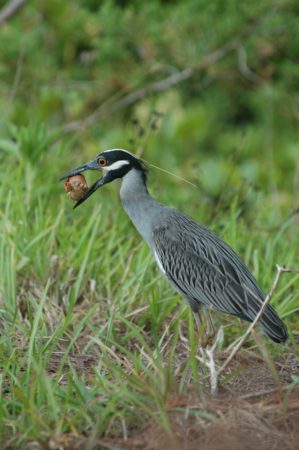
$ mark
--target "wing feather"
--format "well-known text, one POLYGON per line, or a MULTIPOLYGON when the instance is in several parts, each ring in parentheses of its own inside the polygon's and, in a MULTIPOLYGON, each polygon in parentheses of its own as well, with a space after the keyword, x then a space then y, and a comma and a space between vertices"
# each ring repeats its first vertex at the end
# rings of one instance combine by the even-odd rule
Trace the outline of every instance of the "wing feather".
POLYGON ((176 210, 174 214, 170 214, 163 220, 163 224, 155 227, 153 231, 153 241, 155 248, 155 252, 166 276, 178 291, 187 298, 194 310, 202 304, 217 310, 235 315, 246 320, 250 320, 250 312, 253 303, 258 304, 253 309, 255 310, 265 296, 256 281, 238 255, 218 237, 209 230, 176 210))

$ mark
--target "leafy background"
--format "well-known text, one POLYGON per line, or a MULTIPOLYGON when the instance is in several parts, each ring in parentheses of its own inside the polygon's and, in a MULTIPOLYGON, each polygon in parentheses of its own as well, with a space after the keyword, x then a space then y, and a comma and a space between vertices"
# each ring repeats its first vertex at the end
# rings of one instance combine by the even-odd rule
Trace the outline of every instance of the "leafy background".
MULTIPOLYGON (((106 148, 125 148, 142 156, 149 162, 193 183, 196 187, 152 167, 149 190, 161 201, 181 209, 217 232, 240 253, 266 291, 271 287, 276 264, 298 267, 298 218, 299 162, 298 139, 299 102, 298 91, 299 6, 296 0, 240 2, 236 0, 206 2, 201 0, 143 2, 139 1, 84 0, 42 2, 33 0, 27 2, 9 19, 0 23, 0 219, 0 254, 1 372, 2 394, 0 411, 3 448, 60 447, 75 448, 75 444, 97 448, 99 438, 130 435, 150 419, 171 431, 168 400, 177 390, 185 395, 191 388, 202 389, 199 364, 191 350, 180 348, 181 327, 192 346, 194 335, 192 318, 185 306, 160 277, 148 251, 120 208, 117 184, 101 191, 75 212, 57 180, 65 171, 82 163, 106 148)), ((297 351, 295 341, 298 334, 298 275, 284 277, 273 303, 290 328, 292 351, 297 351)), ((216 321, 226 324, 224 346, 235 341, 245 326, 233 319, 217 316, 216 321)), ((266 344, 271 359, 284 351, 266 344)), ((193 415, 202 418, 201 407, 193 415)))

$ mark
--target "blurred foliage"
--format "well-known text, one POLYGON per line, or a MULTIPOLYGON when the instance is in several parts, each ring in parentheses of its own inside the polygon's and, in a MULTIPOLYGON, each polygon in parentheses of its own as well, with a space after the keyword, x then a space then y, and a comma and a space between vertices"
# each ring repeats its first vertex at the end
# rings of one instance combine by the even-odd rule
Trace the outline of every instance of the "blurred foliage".
MULTIPOLYGON (((296 0, 276 1, 271 0, 244 2, 215 0, 209 3, 202 0, 144 2, 140 1, 86 0, 40 2, 32 0, 0 27, 0 96, 0 121, 2 159, 9 153, 37 164, 62 144, 68 149, 63 152, 70 166, 105 148, 124 147, 144 154, 146 159, 200 185, 201 197, 191 205, 194 210, 202 200, 210 206, 210 221, 221 205, 226 209, 237 194, 240 198, 240 207, 249 221, 254 219, 251 213, 260 191, 268 202, 276 201, 275 213, 265 210, 269 224, 284 219, 298 204, 299 172, 298 131, 299 110, 298 91, 299 6, 296 0), (187 68, 194 68, 193 76, 169 89, 146 96, 124 109, 112 108, 118 100, 137 89, 179 73, 187 68), (91 121, 88 126, 78 126, 70 136, 63 133, 66 125, 89 116, 108 106, 113 106, 105 119, 91 121), (201 62, 216 50, 225 48, 233 43, 233 48, 217 61, 199 69, 201 62), (156 110, 159 115, 153 127, 151 122, 156 110)), ((180 206, 191 195, 182 189, 179 195, 171 191, 164 199, 180 206)), ((176 181, 167 179, 169 187, 176 181)))
POLYGON ((202 0, 168 1, 106 1, 85 0, 40 2, 32 0, 0 28, 0 98, 1 136, 11 137, 11 125, 24 128, 22 140, 25 154, 33 160, 47 148, 48 140, 31 150, 26 143, 26 127, 31 128, 43 123, 53 131, 74 120, 86 117, 102 105, 110 104, 123 95, 151 82, 163 79, 186 68, 197 66, 205 56, 233 41, 237 41, 236 48, 217 62, 195 73, 193 77, 169 90, 153 95, 126 109, 118 112, 84 130, 79 128, 75 141, 91 149, 117 146, 135 149, 137 143, 129 120, 136 117, 143 123, 154 109, 164 113, 159 131, 146 142, 146 157, 169 169, 181 165, 191 178, 199 179, 199 172, 204 173, 202 182, 210 195, 217 195, 222 190, 228 171, 238 173, 237 182, 244 177, 253 183, 264 183, 274 189, 278 183, 290 190, 294 185, 294 165, 298 164, 298 87, 299 9, 297 0, 275 1, 270 0, 245 2, 215 0, 209 3, 202 0), (215 154, 220 158, 216 163, 215 154))
MULTIPOLYGON (((147 247, 143 245, 118 203, 116 183, 99 192, 74 213, 58 179, 64 172, 88 160, 103 149, 121 147, 142 155, 147 161, 194 183, 198 189, 153 167, 150 177, 150 190, 163 202, 178 207, 218 233, 241 255, 266 291, 272 284, 275 264, 299 267, 298 222, 299 162, 298 139, 299 109, 299 0, 253 0, 246 2, 235 0, 150 0, 72 0, 28 1, 16 14, 0 25, 0 314, 1 384, 4 393, 0 400, 0 447, 2 434, 10 441, 9 448, 26 448, 38 440, 43 448, 61 448, 40 439, 69 432, 90 437, 88 449, 100 434, 109 437, 114 418, 119 418, 122 410, 130 429, 136 429, 136 423, 151 417, 163 422, 169 411, 167 396, 178 349, 175 340, 171 345, 168 374, 163 361, 155 374, 143 360, 147 344, 155 366, 166 328, 177 337, 180 320, 186 328, 186 311, 183 303, 159 274, 147 247), (185 71, 193 68, 193 75, 170 88, 146 95, 122 108, 117 102, 137 90, 185 71), (85 378, 70 359, 67 386, 60 382, 67 358, 75 347, 80 355, 93 351, 100 365, 85 378), (133 365, 133 377, 124 383, 124 369, 118 360, 103 359, 103 341, 112 349, 120 349, 133 365), (50 358, 55 359, 57 351, 63 355, 56 377, 46 375, 50 358), (228 49, 218 61, 203 64, 217 49, 228 49), (131 342, 136 337, 143 349, 139 352, 131 342), (105 111, 104 118, 96 119, 93 113, 105 111), (145 343, 141 329, 149 334, 149 344, 145 343), (91 122, 80 125, 80 120, 89 117, 91 122), (66 126, 71 123, 74 131, 66 133, 66 126)), ((291 345, 296 349, 295 338, 298 334, 298 274, 283 278, 273 302, 291 330, 291 345)), ((225 331, 225 346, 241 334, 239 321, 221 316, 221 322, 230 321, 225 331)), ((190 377, 191 352, 179 389, 183 393, 190 377)), ((190 317, 189 337, 193 335, 190 317)), ((0 10, 7 2, 0 0, 0 10)))
POLYGON ((178 206, 207 223, 215 222, 220 229, 227 226, 227 214, 234 204, 238 215, 250 227, 278 227, 287 220, 293 208, 298 207, 299 171, 298 132, 299 107, 298 102, 299 74, 297 69, 299 41, 299 3, 293 0, 274 2, 269 0, 246 2, 215 0, 209 3, 199 0, 175 1, 104 1, 86 0, 41 2, 32 0, 0 27, 0 86, 1 104, 0 172, 4 173, 18 161, 25 175, 24 180, 35 192, 35 203, 25 202, 29 218, 34 207, 47 192, 48 205, 55 205, 59 187, 54 182, 64 170, 85 160, 103 148, 122 147, 142 153, 146 159, 199 185, 200 190, 196 192, 183 183, 179 189, 176 180, 158 171, 152 182, 162 201, 178 206), (75 133, 64 135, 65 124, 88 116, 105 105, 112 105, 123 96, 153 82, 165 79, 187 68, 194 68, 194 75, 170 89, 150 95, 131 105, 85 127, 78 127, 75 133), (197 71, 199 64, 217 49, 224 48, 234 42, 234 48, 217 61, 197 71))
MULTIPOLYGON (((0 200, 0 210, 9 210, 13 218, 21 223, 27 217, 29 228, 27 237, 16 242, 21 266, 27 242, 35 239, 34 228, 44 221, 46 228, 59 215, 62 207, 57 199, 62 190, 56 179, 66 170, 83 162, 104 148, 123 147, 143 155, 146 160, 196 184, 197 190, 170 176, 152 169, 151 188, 160 200, 182 209, 222 234, 230 243, 250 260, 252 249, 244 238, 247 231, 255 233, 251 240, 260 239, 260 232, 272 237, 271 245, 276 246, 276 232, 292 243, 298 239, 297 220, 292 211, 298 207, 299 173, 298 132, 299 108, 298 88, 299 8, 296 0, 274 2, 269 0, 245 2, 215 0, 209 3, 201 0, 143 2, 139 1, 85 0, 43 2, 32 0, 0 27, 0 94, 2 100, 0 104, 0 174, 5 192, 9 183, 8 173, 14 173, 15 180, 8 197, 4 194, 0 200), (143 87, 181 72, 189 68, 195 69, 190 78, 160 92, 144 96, 126 108, 109 110, 106 118, 92 121, 88 126, 77 126, 73 133, 65 133, 65 124, 83 119, 143 87), (199 66, 212 52, 230 47, 218 61, 199 66), (239 235, 233 224, 238 219, 239 235), (36 224, 38 215, 45 216, 36 224)), ((113 192, 105 206, 109 219, 113 223, 117 199, 113 192)), ((261 252, 270 254, 262 234, 261 252)), ((274 250, 269 271, 277 261, 274 250)), ((90 211, 93 202, 84 209, 90 211)))
POLYGON ((0 27, 0 94, 2 100, 0 104, 0 172, 16 159, 48 171, 36 174, 36 192, 48 192, 54 205, 58 187, 40 180, 53 180, 64 170, 106 148, 123 147, 143 154, 146 159, 197 184, 201 191, 196 192, 184 184, 178 189, 176 180, 158 171, 151 180, 162 201, 178 206, 193 215, 204 204, 204 222, 209 223, 218 215, 216 222, 225 228, 226 216, 221 217, 221 211, 228 211, 236 198, 240 214, 250 226, 277 226, 287 219, 292 210, 298 206, 299 172, 298 129, 299 112, 298 89, 299 8, 296 0, 276 1, 268 0, 247 2, 215 0, 209 3, 200 0, 143 2, 139 1, 85 0, 40 2, 32 0, 0 27), (121 110, 116 109, 105 118, 77 128, 72 134, 64 135, 64 128, 68 123, 88 117, 92 113, 115 103, 125 95, 156 81, 178 74, 186 68, 194 68, 194 76, 164 91, 149 95, 121 110), (234 42, 234 48, 217 61, 197 71, 199 64, 217 49, 222 49, 234 42), (252 214, 252 208, 257 208, 259 214, 252 214), (275 208, 266 208, 274 201, 275 208))

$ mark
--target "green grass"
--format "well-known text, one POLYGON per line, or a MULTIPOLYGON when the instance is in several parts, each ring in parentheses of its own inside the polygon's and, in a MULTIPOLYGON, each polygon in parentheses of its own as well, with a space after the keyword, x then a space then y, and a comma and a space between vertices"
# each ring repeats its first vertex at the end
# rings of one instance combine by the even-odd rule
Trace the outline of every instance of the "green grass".
MULTIPOLYGON (((20 147, 18 157, 9 152, 1 162, 1 238, 0 251, 1 341, 1 377, 0 426, 2 441, 14 448, 24 448, 35 440, 40 443, 63 436, 82 438, 87 446, 106 436, 125 437, 144 427, 145 422, 154 421, 170 433, 171 428, 169 398, 195 389, 200 395, 207 376, 207 370, 196 358, 197 341, 192 315, 184 303, 161 277, 148 250, 121 209, 117 196, 117 187, 110 186, 94 195, 86 204, 74 211, 57 180, 63 172, 88 158, 85 154, 71 161, 63 147, 51 148, 51 155, 32 163, 20 147), (188 341, 182 340, 182 333, 188 341)), ((161 200, 174 203, 174 189, 178 198, 178 206, 219 233, 242 255, 265 290, 269 289, 275 276, 275 263, 292 267, 298 266, 298 231, 295 225, 296 218, 283 222, 284 209, 274 228, 268 227, 275 212, 266 192, 259 192, 252 201, 251 211, 243 212, 243 193, 233 194, 233 185, 218 203, 214 220, 209 224, 205 217, 211 218, 211 203, 201 202, 202 192, 154 171, 151 181, 161 200), (199 208, 193 208, 194 198, 198 201, 199 208)), ((272 302, 288 325, 291 335, 291 347, 296 351, 294 338, 299 332, 296 316, 299 309, 298 273, 284 276, 272 302)), ((224 346, 234 341, 245 328, 239 321, 219 315, 217 321, 226 323, 224 346)), ((261 351, 267 362, 279 355, 284 349, 265 342, 268 349, 261 351)), ((193 414, 205 414, 199 409, 193 414)))
MULTIPOLYGON (((117 182, 102 189, 75 211, 57 179, 66 171, 90 159, 102 149, 123 147, 141 154, 146 160, 196 184, 197 188, 152 167, 150 174, 150 191, 162 202, 180 209, 216 232, 241 255, 266 292, 274 280, 276 264, 299 268, 299 251, 298 208, 299 170, 298 145, 298 6, 295 0, 277 1, 274 9, 272 0, 246 2, 216 0, 212 2, 194 0, 170 2, 155 0, 149 2, 105 0, 84 0, 40 2, 32 0, 0 27, 0 117, 0 440, 0 447, 9 449, 56 448, 98 448, 103 440, 129 438, 156 425, 169 433, 177 430, 172 418, 177 414, 188 429, 189 423, 208 424, 222 417, 204 398, 209 374, 206 366, 198 361, 198 340, 190 310, 161 276, 147 247, 129 221, 119 203, 117 182), (191 67, 198 67, 207 55, 233 40, 238 42, 237 48, 216 63, 209 65, 181 84, 145 98, 123 110, 115 110, 115 101, 135 90, 191 67), (67 135, 62 132, 66 124, 88 116, 108 104, 115 113, 67 135)), ((275 346, 262 337, 245 343, 243 354, 261 358, 275 386, 279 387, 277 363, 298 356, 299 275, 292 273, 283 276, 272 302, 288 326, 291 341, 285 346, 275 346)), ((224 325, 224 338, 217 354, 220 367, 224 351, 240 337, 246 325, 231 317, 215 315, 216 326, 224 325)), ((227 389, 246 369, 238 359, 219 380, 227 389)), ((286 405, 298 383, 298 376, 288 371, 289 389, 283 399, 286 405)), ((97 174, 91 173, 88 177, 91 183, 97 174)))

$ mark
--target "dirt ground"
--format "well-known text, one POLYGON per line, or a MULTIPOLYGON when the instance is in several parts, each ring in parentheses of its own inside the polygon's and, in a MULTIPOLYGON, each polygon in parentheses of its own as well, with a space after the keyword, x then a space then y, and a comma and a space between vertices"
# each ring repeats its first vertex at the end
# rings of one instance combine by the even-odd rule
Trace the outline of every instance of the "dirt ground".
MULTIPOLYGON (((149 423, 141 430, 130 430, 127 439, 107 436, 91 444, 87 437, 74 439, 70 436, 64 436, 63 446, 59 447, 63 442, 53 442, 49 448, 60 448, 82 450, 86 448, 93 450, 109 449, 116 450, 274 450, 283 448, 285 450, 299 450, 299 385, 294 383, 292 376, 299 376, 299 362, 295 354, 289 350, 275 361, 273 370, 255 351, 241 350, 223 376, 226 380, 216 397, 211 396, 208 390, 204 393, 195 392, 191 387, 188 393, 180 396, 174 395, 168 399, 168 408, 171 425, 171 432, 167 433, 155 423, 149 423)), ((73 362, 80 371, 89 371, 95 363, 91 357, 74 358, 73 362)), ((218 353, 216 362, 221 363, 227 356, 223 353, 218 353)))
MULTIPOLYGON (((208 384, 202 389, 195 390, 192 376, 182 395, 172 392, 167 399, 167 410, 170 423, 169 433, 154 420, 139 427, 128 429, 124 439, 122 430, 111 430, 99 439, 84 435, 62 434, 44 442, 30 443, 26 449, 41 448, 45 450, 218 450, 299 450, 299 364, 298 351, 294 352, 291 347, 285 347, 283 353, 277 351, 278 356, 271 356, 262 350, 263 346, 257 338, 251 347, 243 347, 229 364, 221 376, 218 394, 212 397, 208 384)), ((78 374, 93 376, 99 357, 97 353, 84 354, 85 342, 85 333, 81 333, 82 345, 78 345, 66 359, 60 380, 61 385, 66 383, 70 365, 78 374)), ((176 366, 174 371, 178 386, 180 381, 180 369, 184 364, 189 353, 187 339, 183 337, 178 341, 176 349, 176 366)), ((65 355, 64 343, 60 349, 52 354, 47 368, 49 376, 55 377, 65 355)), ((222 350, 213 355, 219 368, 227 358, 228 353, 222 350)), ((18 348, 26 345, 19 339, 18 348)), ((165 346, 165 357, 168 350, 165 346)))
MULTIPOLYGON (((263 359, 246 352, 240 352, 228 372, 239 371, 220 391, 217 396, 213 397, 207 393, 203 395, 192 392, 185 396, 170 398, 169 406, 172 428, 172 437, 153 424, 126 442, 117 442, 107 439, 99 443, 98 449, 105 448, 139 450, 143 449, 162 450, 274 450, 278 449, 299 450, 299 386, 292 388, 291 377, 299 374, 299 364, 294 354, 288 353, 274 364, 281 384, 279 390, 277 383, 263 359), (192 409, 201 410, 214 416, 214 420, 207 420, 204 413, 201 420, 195 419, 192 415, 192 409)), ((225 355, 218 355, 219 359, 225 359, 225 355)), ((225 376, 231 375, 227 372, 225 376)))

